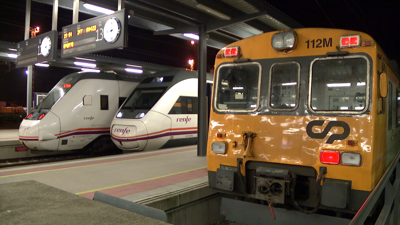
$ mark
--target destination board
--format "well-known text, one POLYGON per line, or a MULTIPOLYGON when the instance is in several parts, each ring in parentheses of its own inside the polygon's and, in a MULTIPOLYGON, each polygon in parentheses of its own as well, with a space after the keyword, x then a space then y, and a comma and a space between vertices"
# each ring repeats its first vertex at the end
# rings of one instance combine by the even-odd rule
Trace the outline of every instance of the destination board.
POLYGON ((62 28, 61 57, 64 58, 102 51, 117 48, 126 47, 126 20, 127 16, 125 13, 125 8, 112 14, 100 16, 74 24, 66 26, 62 28))
POLYGON ((27 66, 46 61, 52 61, 56 60, 57 56, 58 35, 57 31, 54 30, 17 43, 17 61, 16 66, 17 68, 27 66))

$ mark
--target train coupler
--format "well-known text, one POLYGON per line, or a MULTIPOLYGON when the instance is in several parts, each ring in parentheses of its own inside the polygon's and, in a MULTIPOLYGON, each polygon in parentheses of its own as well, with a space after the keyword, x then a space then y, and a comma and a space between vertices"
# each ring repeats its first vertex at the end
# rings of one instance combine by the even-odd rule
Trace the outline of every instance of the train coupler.
POLYGON ((289 170, 272 168, 261 167, 257 167, 255 175, 256 193, 256 199, 264 200, 268 202, 269 204, 274 203, 284 204, 285 196, 290 194, 289 188, 292 178, 291 174, 289 170))

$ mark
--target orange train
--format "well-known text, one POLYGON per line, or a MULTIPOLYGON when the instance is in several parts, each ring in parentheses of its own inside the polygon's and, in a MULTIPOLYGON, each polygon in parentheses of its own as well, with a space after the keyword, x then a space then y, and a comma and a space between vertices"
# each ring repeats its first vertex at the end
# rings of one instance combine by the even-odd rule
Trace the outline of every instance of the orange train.
POLYGON ((207 149, 209 186, 223 192, 258 200, 262 203, 293 206, 302 212, 313 213, 319 208, 353 212, 359 209, 399 150, 400 142, 400 81, 394 65, 389 61, 381 48, 370 35, 361 32, 337 29, 304 28, 265 33, 235 42, 220 50, 216 57, 214 82, 207 149))

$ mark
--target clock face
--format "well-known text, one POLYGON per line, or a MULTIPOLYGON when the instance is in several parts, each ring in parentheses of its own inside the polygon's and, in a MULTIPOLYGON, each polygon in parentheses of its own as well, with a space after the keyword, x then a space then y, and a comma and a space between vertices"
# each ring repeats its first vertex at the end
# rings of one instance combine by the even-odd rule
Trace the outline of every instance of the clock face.
POLYGON ((40 47, 40 51, 43 56, 46 57, 49 55, 51 48, 51 40, 47 35, 42 41, 40 47))
POLYGON ((121 29, 121 24, 118 18, 114 17, 113 17, 109 19, 108 19, 105 24, 104 27, 104 40, 109 43, 113 43, 117 41, 120 35, 121 29))

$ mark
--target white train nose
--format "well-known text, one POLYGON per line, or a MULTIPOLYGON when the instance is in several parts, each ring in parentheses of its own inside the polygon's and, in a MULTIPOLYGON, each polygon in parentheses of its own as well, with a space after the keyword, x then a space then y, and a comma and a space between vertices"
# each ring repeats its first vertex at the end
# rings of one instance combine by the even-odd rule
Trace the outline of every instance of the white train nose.
POLYGON ((111 128, 111 136, 113 141, 120 149, 127 150, 142 150, 146 147, 147 143, 147 130, 144 124, 140 121, 136 121, 135 120, 134 125, 126 125, 114 124, 111 128))

